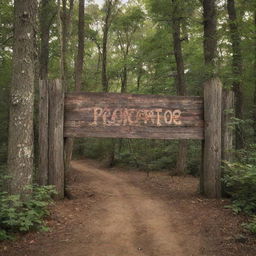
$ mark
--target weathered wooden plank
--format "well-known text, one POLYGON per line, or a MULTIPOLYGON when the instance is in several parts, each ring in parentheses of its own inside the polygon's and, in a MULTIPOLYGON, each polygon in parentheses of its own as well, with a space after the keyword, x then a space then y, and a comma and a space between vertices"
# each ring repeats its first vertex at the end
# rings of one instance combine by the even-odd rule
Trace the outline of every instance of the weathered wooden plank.
POLYGON ((102 96, 105 95, 104 97, 107 101, 107 98, 117 100, 117 96, 118 96, 118 100, 123 100, 121 99, 127 100, 127 99, 135 101, 143 101, 143 99, 152 101, 152 100, 163 101, 181 101, 179 100, 188 101, 192 101, 190 100, 197 102, 202 103, 203 97, 193 96, 174 96, 162 95, 142 94, 135 94, 121 93, 123 94, 117 93, 112 93, 92 92, 88 92, 90 93, 84 92, 70 92, 65 95, 65 98, 72 98, 75 100, 80 100, 82 101, 89 96, 91 97, 91 100, 100 99, 102 99, 102 96))
POLYGON ((234 117, 234 92, 231 90, 223 90, 222 105, 222 160, 231 161, 232 159, 233 152, 232 152, 234 144, 234 130, 231 126, 230 124, 232 121, 232 117, 234 117))
POLYGON ((200 97, 173 97, 154 95, 142 95, 103 93, 68 93, 65 98, 65 114, 64 137, 100 137, 123 138, 147 138, 170 139, 203 139, 203 130, 204 126, 203 117, 203 99, 200 97))
POLYGON ((64 198, 64 168, 63 145, 63 132, 64 110, 64 90, 60 80, 56 80, 49 82, 49 107, 50 111, 49 112, 49 184, 55 186, 58 194, 57 193, 56 199, 60 199, 64 198))
POLYGON ((217 198, 221 197, 221 129, 222 95, 222 85, 220 80, 216 78, 212 78, 204 84, 204 108, 205 130, 204 150, 203 169, 203 191, 206 196, 210 198, 217 198))
POLYGON ((39 141, 38 139, 39 147, 39 167, 36 179, 37 179, 38 184, 43 186, 48 184, 48 162, 49 164, 48 157, 48 116, 49 108, 48 87, 48 82, 49 81, 45 80, 39 82, 39 141))
POLYGON ((200 127, 198 129, 197 127, 188 129, 184 127, 173 130, 172 129, 170 133, 170 128, 156 128, 156 127, 149 129, 145 129, 141 127, 134 127, 130 129, 124 128, 120 130, 116 126, 111 129, 97 129, 97 132, 91 128, 90 129, 74 128, 64 129, 66 130, 65 135, 67 137, 96 137, 101 138, 99 137, 106 138, 136 138, 169 139, 197 139, 201 140, 204 138, 203 131, 200 127))

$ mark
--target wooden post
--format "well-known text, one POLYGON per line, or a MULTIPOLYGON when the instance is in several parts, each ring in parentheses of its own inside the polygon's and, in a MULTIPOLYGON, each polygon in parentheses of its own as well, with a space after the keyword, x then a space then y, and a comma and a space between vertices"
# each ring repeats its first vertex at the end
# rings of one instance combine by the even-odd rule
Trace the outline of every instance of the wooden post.
POLYGON ((55 186, 58 194, 57 193, 56 199, 60 199, 64 198, 64 168, 63 145, 63 141, 64 141, 63 137, 64 109, 64 89, 62 84, 59 80, 55 80, 50 82, 49 83, 49 142, 49 184, 55 186))
POLYGON ((231 90, 223 90, 222 103, 222 160, 231 161, 232 159, 232 151, 234 148, 234 130, 230 126, 231 120, 232 122, 232 117, 234 117, 234 92, 231 90))
POLYGON ((212 198, 221 198, 221 130, 222 96, 222 86, 221 81, 217 78, 213 78, 204 83, 204 108, 205 130, 204 148, 203 171, 203 187, 204 193, 207 197, 212 198))
POLYGON ((39 85, 39 168, 36 179, 39 185, 43 186, 48 184, 48 166, 49 162, 48 155, 48 117, 49 107, 48 86, 48 81, 46 80, 40 80, 39 85))

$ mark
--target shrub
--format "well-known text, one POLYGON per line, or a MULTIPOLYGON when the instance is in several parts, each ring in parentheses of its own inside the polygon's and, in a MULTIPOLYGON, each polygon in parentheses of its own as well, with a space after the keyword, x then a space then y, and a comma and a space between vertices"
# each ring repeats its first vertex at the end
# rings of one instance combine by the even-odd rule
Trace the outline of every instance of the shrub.
POLYGON ((239 163, 231 163, 225 162, 225 168, 224 183, 226 187, 227 193, 231 195, 233 203, 233 210, 238 213, 242 211, 248 214, 256 213, 256 165, 247 164, 239 163))
POLYGON ((253 233, 256 233, 256 150, 256 145, 251 145, 245 150, 241 150, 236 153, 239 162, 232 163, 228 162, 224 162, 224 176, 223 180, 226 191, 231 197, 232 201, 232 205, 228 206, 236 213, 244 212, 251 217, 249 223, 242 224, 246 229, 253 233))
POLYGON ((27 188, 31 191, 31 195, 28 200, 22 201, 19 195, 10 195, 6 192, 0 192, 0 240, 8 239, 12 238, 14 233, 19 232, 26 232, 32 229, 43 230, 47 231, 47 227, 43 224, 43 218, 49 214, 48 209, 47 209, 49 205, 52 201, 51 195, 56 193, 53 186, 45 186, 41 187, 37 186, 27 188))
POLYGON ((245 228, 251 232, 252 233, 256 234, 256 215, 252 216, 252 217, 249 223, 244 223, 243 226, 245 228))

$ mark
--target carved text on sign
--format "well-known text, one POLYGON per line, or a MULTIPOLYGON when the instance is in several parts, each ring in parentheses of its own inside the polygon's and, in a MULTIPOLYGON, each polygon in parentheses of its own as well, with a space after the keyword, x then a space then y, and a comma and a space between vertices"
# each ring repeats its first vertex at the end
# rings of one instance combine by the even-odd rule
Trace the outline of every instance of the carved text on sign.
POLYGON ((175 110, 165 110, 160 108, 158 109, 144 109, 122 108, 117 108, 113 109, 107 108, 95 107, 91 109, 93 113, 93 122, 89 125, 96 126, 102 124, 105 126, 124 126, 128 125, 132 126, 136 126, 144 124, 151 124, 156 126, 177 125, 182 125, 181 118, 181 111, 177 109, 175 110))

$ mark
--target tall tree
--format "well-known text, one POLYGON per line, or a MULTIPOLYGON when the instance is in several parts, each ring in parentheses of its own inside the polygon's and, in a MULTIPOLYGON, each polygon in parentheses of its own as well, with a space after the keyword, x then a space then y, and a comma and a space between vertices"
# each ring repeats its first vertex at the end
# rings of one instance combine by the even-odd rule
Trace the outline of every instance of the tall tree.
MULTIPOLYGON (((253 101, 254 105, 253 108, 253 116, 252 120, 253 118, 254 134, 254 140, 256 144, 256 72, 254 72, 254 97, 253 101)), ((256 3, 255 1, 254 8, 254 70, 256 70, 256 3)))
POLYGON ((105 0, 105 5, 104 3, 103 9, 105 13, 103 28, 103 33, 102 52, 102 87, 104 92, 108 92, 109 89, 107 71, 107 66, 108 40, 110 27, 113 19, 113 12, 118 2, 118 0, 105 0))
MULTIPOLYGON (((84 8, 85 10, 84 0, 79 0, 79 10, 78 31, 78 48, 76 57, 75 62, 75 88, 76 92, 81 90, 82 82, 83 67, 84 61, 84 56, 85 26, 85 13, 84 8)), ((72 157, 72 155, 74 140, 73 138, 67 138, 65 144, 65 169, 68 170, 69 168, 72 157)))
MULTIPOLYGON (((173 0, 172 1, 172 26, 173 46, 176 63, 177 77, 176 81, 177 87, 177 94, 181 96, 185 96, 187 92, 186 80, 185 79, 184 65, 182 49, 181 29, 182 13, 182 5, 181 1, 173 0)), ((176 166, 176 171, 178 175, 184 174, 185 173, 187 158, 187 142, 186 140, 182 140, 180 141, 179 142, 179 148, 176 166)))
POLYGON ((32 182, 33 168, 33 122, 34 100, 34 82, 35 72, 34 68, 35 46, 35 28, 37 12, 37 0, 14 0, 14 34, 13 57, 13 68, 10 98, 9 140, 8 149, 8 168, 9 174, 12 178, 9 183, 9 192, 12 194, 18 194, 25 195, 24 188, 32 182))
POLYGON ((68 49, 69 37, 71 21, 74 4, 74 0, 62 0, 62 9, 61 6, 60 0, 58 0, 58 6, 60 23, 59 26, 60 35, 61 55, 61 60, 60 65, 62 82, 67 90, 67 78, 68 70, 67 57, 68 49))
POLYGON ((85 32, 85 13, 84 8, 85 10, 85 5, 84 0, 79 0, 79 12, 78 31, 78 47, 77 54, 75 62, 75 89, 76 91, 80 91, 81 90, 82 82, 83 68, 84 56, 84 52, 85 32))
POLYGON ((56 14, 55 7, 54 9, 55 1, 53 0, 42 0, 40 3, 39 22, 40 20, 40 72, 39 70, 40 75, 40 79, 47 79, 48 73, 49 52, 49 45, 50 27, 56 14))
MULTIPOLYGON (((243 66, 242 62, 241 43, 241 39, 239 31, 238 22, 236 11, 235 0, 227 0, 227 7, 229 18, 230 38, 231 38, 233 58, 232 68, 233 72, 233 89, 235 97, 235 117, 241 120, 243 119, 243 95, 242 86, 243 88, 242 82, 243 66)), ((244 141, 243 130, 240 126, 236 126, 236 149, 240 149, 244 147, 244 141)))
POLYGON ((113 23, 113 30, 116 37, 116 52, 120 52, 121 56, 117 56, 120 61, 120 71, 118 70, 119 75, 121 82, 121 93, 127 92, 128 72, 129 67, 128 65, 130 52, 133 45, 132 44, 135 38, 135 34, 142 25, 144 21, 144 14, 141 9, 137 6, 130 5, 125 8, 122 14, 121 10, 113 23))
POLYGON ((204 32, 204 55, 205 63, 207 66, 208 72, 213 73, 215 59, 217 54, 217 31, 216 10, 216 1, 214 0, 203 0, 203 4, 204 32))

